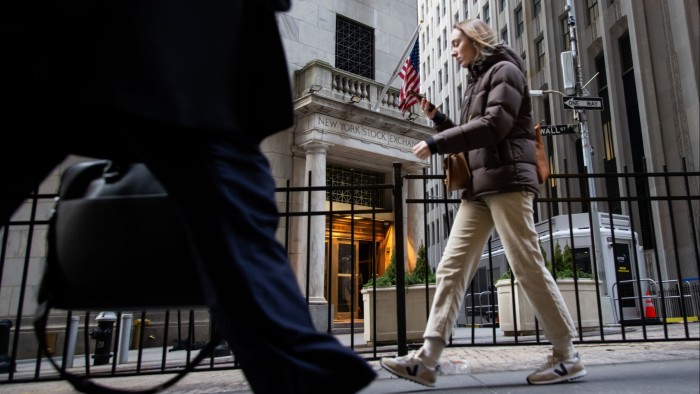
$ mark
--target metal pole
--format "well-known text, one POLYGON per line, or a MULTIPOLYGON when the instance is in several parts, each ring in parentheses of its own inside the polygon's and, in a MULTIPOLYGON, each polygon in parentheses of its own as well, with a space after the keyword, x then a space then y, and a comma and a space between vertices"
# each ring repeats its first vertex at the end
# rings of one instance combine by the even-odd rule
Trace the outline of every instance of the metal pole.
POLYGON ((119 342, 119 346, 118 357, 117 359, 119 364, 124 364, 128 362, 128 358, 131 339, 131 332, 133 324, 133 314, 124 314, 121 316, 122 322, 122 330, 120 331, 119 342))
POLYGON ((79 316, 72 316, 71 321, 69 327, 68 339, 66 359, 66 368, 73 368, 74 364, 75 349, 77 341, 77 337, 79 328, 80 318, 79 316))
MULTIPOLYGON (((584 164, 588 178, 589 197, 593 200, 597 196, 595 183, 595 179, 590 176, 593 172, 593 167, 592 158, 593 154, 590 140, 590 136, 584 110, 575 110, 574 114, 574 118, 578 125, 582 140, 582 152, 584 164)), ((568 24, 570 31, 570 43, 572 54, 574 71, 576 80, 575 87, 575 96, 583 96, 583 80, 577 43, 576 22, 576 15, 573 0, 567 0, 568 24)), ((602 243, 600 229, 600 219, 596 201, 591 200, 589 204, 592 218, 591 228, 593 239, 594 257, 599 264, 599 268, 605 272, 605 263, 602 259, 601 248, 602 243)), ((607 291, 607 286, 603 286, 607 291)))
POLYGON ((405 287, 405 264, 404 255, 403 196, 402 192, 403 184, 403 180, 401 172, 402 164, 399 162, 393 162, 394 186, 394 212, 395 242, 394 246, 396 253, 395 270, 396 268, 397 330, 398 356, 405 356, 408 352, 406 330, 405 287))

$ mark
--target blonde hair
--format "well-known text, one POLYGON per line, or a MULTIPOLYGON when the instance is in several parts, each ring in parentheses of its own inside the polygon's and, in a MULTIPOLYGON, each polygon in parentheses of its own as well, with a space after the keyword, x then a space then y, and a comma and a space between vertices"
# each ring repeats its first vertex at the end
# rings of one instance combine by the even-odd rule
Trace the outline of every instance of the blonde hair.
POLYGON ((496 35, 489 25, 480 19, 467 19, 454 24, 453 28, 459 30, 474 44, 476 51, 475 61, 481 61, 484 57, 484 52, 489 52, 497 46, 498 40, 496 35))

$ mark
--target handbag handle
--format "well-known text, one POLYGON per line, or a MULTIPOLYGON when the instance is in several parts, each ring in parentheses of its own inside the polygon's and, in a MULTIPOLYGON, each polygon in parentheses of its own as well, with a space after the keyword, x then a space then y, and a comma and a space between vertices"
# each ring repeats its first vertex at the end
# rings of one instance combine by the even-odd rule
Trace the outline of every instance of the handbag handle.
POLYGON ((216 346, 222 338, 218 331, 214 331, 213 336, 206 345, 192 361, 182 370, 173 377, 162 383, 152 388, 140 390, 129 390, 112 388, 98 384, 86 377, 67 372, 60 367, 58 365, 48 351, 46 340, 46 328, 50 307, 50 300, 42 304, 43 311, 34 323, 35 330, 40 348, 43 353, 48 360, 59 373, 62 378, 66 380, 77 390, 84 393, 93 394, 122 394, 127 393, 136 394, 153 394, 158 393, 172 386, 182 379, 187 373, 192 372, 197 365, 206 357, 212 354, 216 346))

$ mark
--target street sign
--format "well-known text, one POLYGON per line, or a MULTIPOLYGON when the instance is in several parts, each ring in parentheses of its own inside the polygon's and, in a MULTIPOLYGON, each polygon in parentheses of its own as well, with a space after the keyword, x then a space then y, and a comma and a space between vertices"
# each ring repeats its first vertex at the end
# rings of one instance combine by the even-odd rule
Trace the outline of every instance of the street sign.
POLYGON ((564 96, 563 99, 564 106, 566 109, 583 110, 603 110, 603 101, 602 97, 584 97, 564 96))
POLYGON ((566 125, 542 125, 540 131, 543 136, 551 135, 570 134, 576 134, 576 125, 564 124, 566 125))

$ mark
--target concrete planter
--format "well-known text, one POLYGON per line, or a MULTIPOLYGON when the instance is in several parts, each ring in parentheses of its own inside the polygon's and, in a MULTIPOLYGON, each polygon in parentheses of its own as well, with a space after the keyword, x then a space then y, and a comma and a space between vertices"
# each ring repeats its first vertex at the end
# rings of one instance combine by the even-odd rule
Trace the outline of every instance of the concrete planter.
MULTIPOLYGON (((398 338, 397 327, 396 288, 392 287, 376 288, 377 303, 376 322, 374 322, 374 294, 371 288, 362 290, 364 309, 364 340, 370 345, 375 344, 396 344, 398 338), (376 324, 376 338, 375 338, 373 324, 376 324)), ((427 319, 426 309, 425 284, 406 287, 406 336, 408 342, 422 342, 427 319)), ((436 287, 434 284, 428 287, 429 298, 427 307, 431 307, 436 287)))
MULTIPOLYGON (((596 297, 596 282, 592 279, 579 279, 578 284, 580 312, 581 316, 581 330, 587 331, 596 329, 599 325, 596 297)), ((498 302, 500 329, 507 335, 515 335, 515 328, 513 317, 513 309, 510 279, 500 280, 496 283, 498 302)), ((535 331, 535 320, 534 311, 519 285, 517 280, 514 284, 518 335, 533 335, 535 331)), ((557 282, 567 307, 577 328, 579 328, 574 279, 558 279, 557 282)), ((598 282, 599 287, 602 282, 598 282)))

